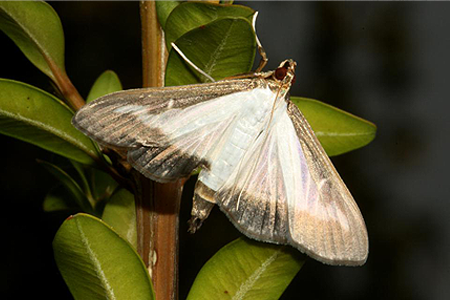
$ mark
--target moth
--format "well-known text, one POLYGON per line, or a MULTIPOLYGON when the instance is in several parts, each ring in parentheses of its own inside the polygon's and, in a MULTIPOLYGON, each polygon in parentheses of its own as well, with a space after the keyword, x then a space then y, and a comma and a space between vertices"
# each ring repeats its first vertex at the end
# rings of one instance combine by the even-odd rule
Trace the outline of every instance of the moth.
POLYGON ((217 205, 237 228, 248 237, 265 242, 290 245, 317 260, 330 265, 361 265, 365 263, 368 253, 368 237, 366 227, 359 208, 299 109, 289 98, 289 91, 294 80, 296 64, 293 60, 286 60, 274 71, 263 72, 215 82, 174 87, 136 89, 117 92, 102 97, 84 106, 73 118, 73 125, 99 143, 114 148, 126 149, 129 163, 148 178, 163 183, 189 176, 195 168, 201 167, 195 189, 190 227, 194 233, 208 216, 212 208, 217 205))

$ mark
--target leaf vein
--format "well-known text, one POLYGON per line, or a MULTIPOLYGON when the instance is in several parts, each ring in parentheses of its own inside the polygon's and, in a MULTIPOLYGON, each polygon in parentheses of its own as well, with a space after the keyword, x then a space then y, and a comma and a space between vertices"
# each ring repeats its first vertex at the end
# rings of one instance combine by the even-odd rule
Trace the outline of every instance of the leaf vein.
POLYGON ((364 136, 373 135, 373 132, 362 132, 356 133, 352 132, 344 133, 333 132, 329 132, 317 131, 319 132, 315 132, 315 134, 317 137, 322 136, 328 136, 332 137, 337 136, 364 136))
POLYGON ((243 300, 246 295, 253 287, 258 280, 261 276, 274 261, 278 258, 281 253, 281 249, 275 252, 261 264, 261 266, 254 271, 248 278, 247 280, 242 283, 239 289, 233 297, 232 299, 235 300, 243 300))
POLYGON ((2 114, 8 118, 24 123, 26 125, 30 125, 49 133, 67 142, 77 148, 83 151, 91 157, 93 158, 97 157, 91 152, 91 150, 86 147, 76 139, 62 131, 59 130, 53 127, 49 127, 44 123, 27 118, 20 115, 9 112, 8 111, 0 110, 0 119, 2 114))
POLYGON ((80 234, 82 242, 86 249, 93 263, 95 272, 103 285, 105 290, 107 299, 115 300, 116 298, 113 288, 111 287, 105 274, 102 269, 102 266, 95 253, 92 249, 90 245, 89 241, 84 232, 82 227, 81 226, 80 222, 76 222, 77 228, 80 234))
POLYGON ((212 53, 212 56, 209 63, 205 65, 205 72, 210 75, 212 74, 216 65, 220 55, 223 51, 224 46, 227 44, 228 38, 229 40, 231 30, 234 24, 234 21, 229 27, 226 33, 221 42, 218 46, 216 50, 212 53))

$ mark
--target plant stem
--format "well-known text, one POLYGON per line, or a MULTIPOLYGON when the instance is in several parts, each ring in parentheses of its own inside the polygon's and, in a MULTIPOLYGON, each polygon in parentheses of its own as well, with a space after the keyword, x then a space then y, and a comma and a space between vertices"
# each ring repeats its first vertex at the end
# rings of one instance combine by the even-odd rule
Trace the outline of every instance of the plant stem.
MULTIPOLYGON (((151 181, 140 174, 134 177, 137 178, 136 209, 138 245, 138 252, 148 267, 152 278, 156 299, 161 300, 178 299, 178 237, 179 209, 181 198, 182 185, 181 181, 165 184, 161 184, 151 181)), ((154 1, 141 1, 140 6, 142 31, 143 87, 164 87, 164 71, 167 58, 163 33, 157 19, 156 10, 154 1)))
POLYGON ((143 78, 143 87, 164 87, 165 68, 167 57, 167 53, 164 40, 164 34, 157 19, 156 9, 154 1, 141 1, 140 7, 141 17, 142 39, 143 78))
POLYGON ((85 100, 81 96, 78 91, 72 83, 64 70, 61 70, 54 62, 54 61, 44 56, 52 72, 55 79, 55 83, 73 110, 76 111, 80 109, 85 103, 85 100))

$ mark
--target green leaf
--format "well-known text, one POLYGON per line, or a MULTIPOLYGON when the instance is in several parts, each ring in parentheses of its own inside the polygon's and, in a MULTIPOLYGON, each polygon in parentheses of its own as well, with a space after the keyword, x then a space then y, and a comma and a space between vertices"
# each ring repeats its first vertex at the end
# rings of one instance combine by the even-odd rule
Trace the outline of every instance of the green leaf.
POLYGON ((113 195, 105 206, 102 218, 105 222, 111 226, 114 230, 136 248, 137 244, 136 227, 136 221, 135 204, 134 195, 125 189, 121 189, 116 192, 113 195))
POLYGON ((57 232, 53 242, 54 255, 58 267, 75 300, 96 299, 108 299, 123 300, 127 299, 140 300, 155 299, 148 271, 140 258, 131 245, 121 237, 105 223, 95 217, 84 214, 77 214, 64 222, 57 232))
POLYGON ((167 19, 172 11, 182 2, 180 1, 172 1, 168 0, 170 1, 155 1, 156 9, 159 23, 164 30, 167 19))
POLYGON ((54 81, 55 78, 50 66, 56 67, 65 72, 64 59, 64 35, 61 22, 57 14, 49 4, 39 1, 0 1, 0 29, 6 33, 15 43, 33 64, 54 81))
POLYGON ((210 299, 256 299, 261 300, 278 299, 305 262, 299 258, 299 253, 292 248, 261 243, 242 238, 239 238, 224 247, 215 254, 203 267, 197 276, 188 296, 187 300, 210 299))
MULTIPOLYGON (((215 21, 208 24, 201 28, 195 29, 187 33, 177 40, 176 44, 182 51, 194 64, 217 80, 233 75, 246 73, 250 71, 252 67, 256 49, 256 45, 255 36, 251 25, 246 19, 240 18, 228 18, 215 21)), ((191 67, 172 49, 169 55, 166 72, 166 86, 183 85, 206 81, 206 79, 191 67)))
POLYGON ((88 103, 104 95, 114 92, 122 90, 122 85, 117 75, 114 71, 108 70, 100 75, 95 82, 90 91, 87 98, 86 102, 88 103))
POLYGON ((73 114, 69 108, 52 95, 32 86, 19 82, 4 79, 0 79, 0 133, 28 142, 52 152, 84 164, 93 164, 94 160, 97 156, 97 151, 92 141, 72 126, 71 121, 73 114))
POLYGON ((93 206, 95 204, 90 202, 90 201, 83 192, 81 188, 75 180, 68 174, 60 168, 50 163, 40 160, 37 161, 50 172, 71 194, 80 208, 84 211, 89 213, 93 213, 93 206))
POLYGON ((50 190, 47 194, 44 200, 43 205, 43 210, 46 212, 52 212, 68 210, 79 210, 79 206, 77 205, 76 200, 73 195, 69 192, 67 188, 62 185, 58 185, 50 190))
POLYGON ((182 36, 192 30, 197 29, 221 18, 246 18, 251 24, 254 10, 244 6, 236 5, 222 5, 209 3, 193 2, 184 2, 173 9, 165 24, 165 28, 166 46, 169 51, 171 48, 171 43, 176 41, 177 46, 179 46, 177 40, 182 36))
POLYGON ((376 126, 370 122, 322 102, 312 99, 297 97, 291 97, 291 99, 300 109, 312 128, 328 155, 331 156, 339 155, 364 146, 371 142, 374 138, 376 133, 376 126))
POLYGON ((102 171, 97 169, 92 168, 89 169, 90 173, 92 191, 93 193, 93 197, 98 201, 109 198, 113 193, 119 184, 108 174, 102 171))
POLYGON ((81 183, 82 190, 86 195, 89 198, 93 200, 92 198, 92 194, 90 186, 86 177, 84 165, 81 164, 77 162, 71 160, 70 162, 76 171, 77 175, 78 175, 79 181, 77 182, 81 183))

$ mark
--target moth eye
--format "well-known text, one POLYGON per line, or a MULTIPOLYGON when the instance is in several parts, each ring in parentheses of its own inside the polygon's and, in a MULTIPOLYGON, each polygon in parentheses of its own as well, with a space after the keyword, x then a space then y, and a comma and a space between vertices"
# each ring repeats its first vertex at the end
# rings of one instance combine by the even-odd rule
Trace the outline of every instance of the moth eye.
POLYGON ((275 71, 275 78, 278 80, 283 80, 287 73, 287 68, 283 66, 284 67, 277 68, 275 71))

